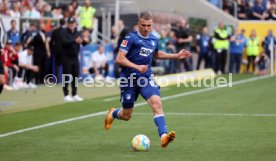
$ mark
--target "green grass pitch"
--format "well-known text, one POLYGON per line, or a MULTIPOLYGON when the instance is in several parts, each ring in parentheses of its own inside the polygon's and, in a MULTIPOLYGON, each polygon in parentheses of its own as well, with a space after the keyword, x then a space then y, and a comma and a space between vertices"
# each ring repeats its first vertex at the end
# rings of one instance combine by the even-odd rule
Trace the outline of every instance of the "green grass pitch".
MULTIPOLYGON (((222 88, 165 100, 163 104, 167 121, 168 129, 176 131, 177 135, 174 142, 164 149, 160 147, 160 142, 155 125, 154 126, 152 111, 148 105, 142 105, 136 108, 132 118, 129 122, 115 120, 114 124, 110 130, 106 131, 103 126, 103 122, 105 115, 100 115, 66 123, 25 132, 5 137, 0 137, 0 161, 121 161, 232 161, 276 161, 276 77, 272 77, 236 85, 230 88, 222 88), (151 146, 149 152, 134 152, 131 148, 131 138, 140 133, 147 135, 151 141, 151 146), (261 114, 271 114, 269 115, 259 115, 261 114)), ((105 111, 110 107, 117 107, 121 104, 116 100, 105 102, 105 98, 115 97, 114 93, 119 93, 116 91, 111 94, 112 96, 87 99, 83 102, 77 103, 58 104, 42 108, 29 110, 22 112, 14 112, 6 114, 0 114, 0 134, 6 133, 35 126, 80 116, 98 112, 105 111)), ((170 96, 181 93, 199 90, 202 88, 183 88, 170 87, 162 91, 162 97, 170 96)), ((252 76, 240 75, 236 75, 233 80, 247 79, 252 76)), ((137 103, 144 101, 140 98, 137 103)), ((57 97, 58 93, 52 97, 57 97)), ((6 97, 7 101, 11 97, 6 97)))

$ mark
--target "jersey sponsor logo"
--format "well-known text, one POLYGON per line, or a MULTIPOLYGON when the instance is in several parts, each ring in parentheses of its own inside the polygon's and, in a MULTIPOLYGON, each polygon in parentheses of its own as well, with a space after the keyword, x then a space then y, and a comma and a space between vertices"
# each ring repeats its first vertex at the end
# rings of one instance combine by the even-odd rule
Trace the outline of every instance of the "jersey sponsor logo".
POLYGON ((127 40, 123 40, 121 44, 122 47, 126 47, 128 43, 128 41, 127 40))
POLYGON ((140 55, 146 57, 150 55, 153 51, 152 49, 147 49, 149 48, 142 47, 140 51, 140 55))

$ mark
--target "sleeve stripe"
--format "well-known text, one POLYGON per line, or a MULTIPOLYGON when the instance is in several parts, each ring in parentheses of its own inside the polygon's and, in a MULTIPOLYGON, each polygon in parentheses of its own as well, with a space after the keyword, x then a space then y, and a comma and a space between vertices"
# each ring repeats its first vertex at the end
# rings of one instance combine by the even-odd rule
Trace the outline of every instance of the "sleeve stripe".
POLYGON ((125 52, 126 53, 128 53, 128 51, 124 49, 119 48, 121 49, 118 50, 125 52))

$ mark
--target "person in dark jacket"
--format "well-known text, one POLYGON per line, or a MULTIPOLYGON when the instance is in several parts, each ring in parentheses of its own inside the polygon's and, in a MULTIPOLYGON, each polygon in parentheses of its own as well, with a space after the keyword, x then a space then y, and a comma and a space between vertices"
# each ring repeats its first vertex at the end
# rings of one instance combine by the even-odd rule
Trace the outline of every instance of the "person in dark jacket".
MULTIPOLYGON (((54 29, 51 36, 50 43, 51 52, 53 56, 53 58, 55 65, 55 71, 54 71, 57 77, 58 79, 59 77, 59 69, 61 65, 61 57, 63 52, 62 51, 62 43, 61 39, 62 35, 62 31, 64 30, 65 21, 64 19, 60 19, 59 23, 60 23, 58 28, 54 29)), ((59 78, 58 80, 60 80, 59 78)))
MULTIPOLYGON (((122 20, 120 20, 117 25, 117 28, 119 35, 116 48, 115 47, 114 54, 116 60, 117 54, 119 51, 120 46, 122 42, 130 31, 126 26, 125 28, 124 21, 122 20)), ((118 78, 119 78, 120 73, 120 69, 121 70, 119 65, 117 64, 115 64, 115 77, 118 78)))
POLYGON ((33 57, 34 65, 40 66, 39 67, 39 72, 40 73, 36 74, 35 78, 38 84, 39 83, 44 83, 43 81, 47 74, 49 74, 50 68, 50 58, 51 54, 50 53, 48 41, 47 42, 45 28, 46 27, 44 23, 41 23, 40 25, 40 29, 32 39, 29 45, 34 47, 34 52, 33 57))
POLYGON ((87 40, 83 38, 82 33, 77 31, 76 28, 77 26, 75 18, 71 17, 69 17, 67 21, 67 28, 63 30, 61 35, 62 49, 61 61, 63 70, 62 84, 64 96, 64 101, 68 102, 77 101, 84 101, 82 100, 84 99, 77 95, 77 82, 76 82, 79 75, 79 68, 80 64, 79 61, 78 56, 80 49, 80 44, 87 40), (72 93, 72 95, 69 95, 68 86, 69 86, 69 82, 71 83, 72 93))

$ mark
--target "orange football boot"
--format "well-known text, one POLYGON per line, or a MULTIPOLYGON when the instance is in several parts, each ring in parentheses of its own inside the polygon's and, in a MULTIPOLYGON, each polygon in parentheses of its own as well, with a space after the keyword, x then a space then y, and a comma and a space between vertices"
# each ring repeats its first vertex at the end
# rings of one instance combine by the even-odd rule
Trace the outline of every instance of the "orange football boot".
POLYGON ((114 119, 114 117, 113 119, 111 115, 112 113, 115 109, 116 108, 110 108, 108 112, 104 121, 104 125, 106 130, 110 129, 113 121, 114 119))
POLYGON ((165 146, 166 148, 168 144, 174 140, 176 136, 176 132, 174 131, 173 131, 169 132, 169 133, 164 135, 161 139, 161 147, 165 148, 165 146))

